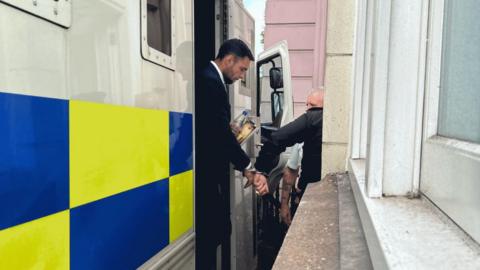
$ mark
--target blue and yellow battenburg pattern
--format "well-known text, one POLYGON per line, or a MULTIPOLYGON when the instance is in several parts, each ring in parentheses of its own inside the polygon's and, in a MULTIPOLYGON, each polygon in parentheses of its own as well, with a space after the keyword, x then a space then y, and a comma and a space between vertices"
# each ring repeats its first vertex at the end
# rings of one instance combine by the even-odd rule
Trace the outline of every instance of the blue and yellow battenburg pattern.
POLYGON ((180 113, 85 102, 0 93, 0 269, 134 269, 191 229, 193 225, 193 195, 192 114, 180 113))

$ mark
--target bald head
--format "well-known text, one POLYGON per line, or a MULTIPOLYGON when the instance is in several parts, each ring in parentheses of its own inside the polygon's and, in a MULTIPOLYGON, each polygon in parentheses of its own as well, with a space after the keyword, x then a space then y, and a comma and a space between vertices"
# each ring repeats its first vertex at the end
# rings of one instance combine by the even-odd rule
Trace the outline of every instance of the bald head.
POLYGON ((313 107, 318 107, 323 108, 324 95, 324 91, 322 90, 316 89, 311 91, 307 98, 307 109, 309 109, 313 107))

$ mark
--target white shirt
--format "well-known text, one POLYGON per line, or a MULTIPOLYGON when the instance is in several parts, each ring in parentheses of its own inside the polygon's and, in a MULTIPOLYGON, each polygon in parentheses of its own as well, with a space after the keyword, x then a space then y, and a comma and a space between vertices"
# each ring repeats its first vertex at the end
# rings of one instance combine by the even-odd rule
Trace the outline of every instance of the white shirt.
POLYGON ((290 169, 294 170, 298 170, 299 166, 300 168, 301 160, 303 155, 302 146, 303 148, 303 143, 296 143, 292 148, 289 160, 288 159, 287 165, 290 169))
POLYGON ((225 85, 225 83, 224 79, 223 74, 217 65, 214 61, 210 61, 213 65, 217 71, 220 77, 223 84, 225 85))

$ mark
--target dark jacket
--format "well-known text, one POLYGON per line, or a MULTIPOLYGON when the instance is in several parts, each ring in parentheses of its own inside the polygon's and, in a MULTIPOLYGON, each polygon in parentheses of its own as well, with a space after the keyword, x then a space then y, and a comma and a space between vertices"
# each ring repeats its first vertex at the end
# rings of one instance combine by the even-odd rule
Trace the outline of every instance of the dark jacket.
POLYGON ((287 147, 292 146, 297 143, 304 142, 303 149, 303 157, 301 162, 302 170, 299 182, 299 188, 304 189, 308 183, 313 182, 320 181, 321 175, 322 130, 323 108, 313 108, 310 109, 305 113, 292 122, 272 133, 271 140, 266 141, 261 150, 255 166, 258 171, 269 172, 278 164, 279 156, 287 147))
POLYGON ((215 67, 210 63, 206 69, 198 76, 198 82, 196 90, 196 105, 195 109, 196 117, 196 201, 197 232, 209 235, 209 241, 219 241, 230 234, 229 205, 228 191, 229 187, 229 164, 233 163, 236 169, 240 171, 247 167, 250 162, 249 158, 238 143, 230 128, 230 106, 227 92, 215 67))

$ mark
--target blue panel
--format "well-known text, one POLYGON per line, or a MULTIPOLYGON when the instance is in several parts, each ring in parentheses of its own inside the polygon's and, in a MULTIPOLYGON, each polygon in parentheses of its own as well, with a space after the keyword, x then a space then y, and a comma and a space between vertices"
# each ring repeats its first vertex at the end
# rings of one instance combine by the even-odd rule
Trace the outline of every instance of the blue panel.
POLYGON ((169 127, 170 139, 170 176, 189 170, 193 169, 193 134, 192 130, 193 130, 192 114, 182 113, 170 112, 170 123, 169 127))
POLYGON ((69 166, 68 101, 64 100, 0 93, 0 230, 9 227, 69 208, 69 166))
POLYGON ((154 255, 167 245, 169 240, 168 185, 168 180, 162 180, 75 208, 70 210, 70 251, 71 269, 90 269, 135 269, 154 255))

